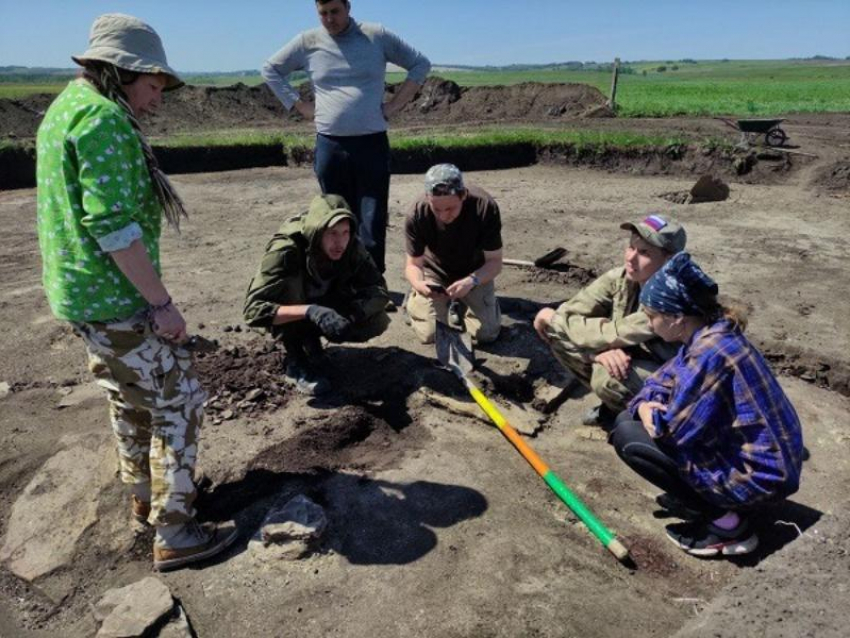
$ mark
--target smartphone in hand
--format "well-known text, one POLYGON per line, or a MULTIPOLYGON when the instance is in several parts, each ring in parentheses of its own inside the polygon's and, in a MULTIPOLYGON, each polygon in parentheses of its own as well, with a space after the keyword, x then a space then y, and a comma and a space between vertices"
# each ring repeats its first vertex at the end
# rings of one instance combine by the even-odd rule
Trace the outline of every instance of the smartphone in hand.
POLYGON ((444 286, 438 283, 430 282, 426 282, 426 286, 431 290, 431 292, 435 294, 446 295, 448 294, 444 286))

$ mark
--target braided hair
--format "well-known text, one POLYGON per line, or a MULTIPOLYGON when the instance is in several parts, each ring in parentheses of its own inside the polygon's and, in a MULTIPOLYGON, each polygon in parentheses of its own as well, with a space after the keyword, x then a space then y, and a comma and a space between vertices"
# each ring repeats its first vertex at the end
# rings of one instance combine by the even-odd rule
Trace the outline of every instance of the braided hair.
POLYGON ((87 60, 81 76, 91 84, 105 97, 118 104, 125 110, 131 124, 136 133, 144 155, 155 193, 161 205, 168 224, 178 232, 181 218, 188 217, 183 202, 167 176, 163 173, 148 141, 131 107, 121 85, 132 83, 139 77, 140 73, 123 70, 110 63, 93 60, 87 60))

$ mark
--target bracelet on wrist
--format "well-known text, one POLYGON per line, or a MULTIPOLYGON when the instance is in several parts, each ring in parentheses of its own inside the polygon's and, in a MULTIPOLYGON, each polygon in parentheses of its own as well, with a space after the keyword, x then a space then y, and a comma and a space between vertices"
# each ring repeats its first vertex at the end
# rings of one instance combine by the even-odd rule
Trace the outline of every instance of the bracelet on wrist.
POLYGON ((476 287, 480 285, 480 279, 474 271, 473 273, 469 276, 473 284, 473 287, 476 287))
POLYGON ((162 310, 168 309, 169 307, 173 307, 173 303, 170 295, 165 302, 161 304, 150 304, 149 309, 150 314, 153 314, 162 310))

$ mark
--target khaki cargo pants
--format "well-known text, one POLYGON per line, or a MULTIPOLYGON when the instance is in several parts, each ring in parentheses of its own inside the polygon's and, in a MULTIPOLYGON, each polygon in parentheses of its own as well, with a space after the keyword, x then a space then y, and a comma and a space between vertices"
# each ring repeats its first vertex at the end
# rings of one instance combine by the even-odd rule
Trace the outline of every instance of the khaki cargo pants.
POLYGON ((185 349, 167 343, 153 334, 144 315, 139 314, 126 321, 107 323, 73 323, 74 330, 84 340, 89 357, 89 367, 96 377, 98 384, 107 390, 113 430, 117 441, 122 482, 131 485, 150 483, 152 497, 149 523, 156 526, 186 522, 195 516, 196 489, 193 481, 198 449, 198 436, 203 417, 203 405, 206 397, 193 368, 190 354, 185 349))
POLYGON ((549 330, 550 346, 557 360, 565 367, 572 371, 581 382, 598 396, 603 403, 616 412, 624 410, 629 402, 640 390, 648 378, 662 365, 650 359, 640 357, 647 354, 638 348, 625 349, 632 357, 628 376, 622 381, 611 376, 603 366, 591 360, 596 353, 578 347, 549 330))
MULTIPOLYGON (((464 315, 463 320, 466 330, 477 343, 486 343, 494 341, 499 335, 501 324, 501 314, 493 281, 473 288, 467 296, 461 300, 467 309, 464 315)), ((418 294, 415 290, 411 290, 406 307, 411 324, 419 340, 424 344, 433 343, 435 338, 437 320, 447 323, 448 307, 448 299, 433 300, 418 294)))

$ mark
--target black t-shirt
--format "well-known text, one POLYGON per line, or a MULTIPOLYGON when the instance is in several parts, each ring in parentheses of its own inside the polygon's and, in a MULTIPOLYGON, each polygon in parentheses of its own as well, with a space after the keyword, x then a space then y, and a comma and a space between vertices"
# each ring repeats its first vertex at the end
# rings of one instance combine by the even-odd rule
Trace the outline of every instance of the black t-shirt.
POLYGON ((494 199, 482 189, 470 186, 460 214, 452 223, 445 225, 439 222, 431 210, 425 195, 414 203, 406 218, 405 225, 407 255, 414 257, 424 256, 425 271, 447 285, 467 276, 485 263, 483 253, 502 249, 500 210, 494 199))

